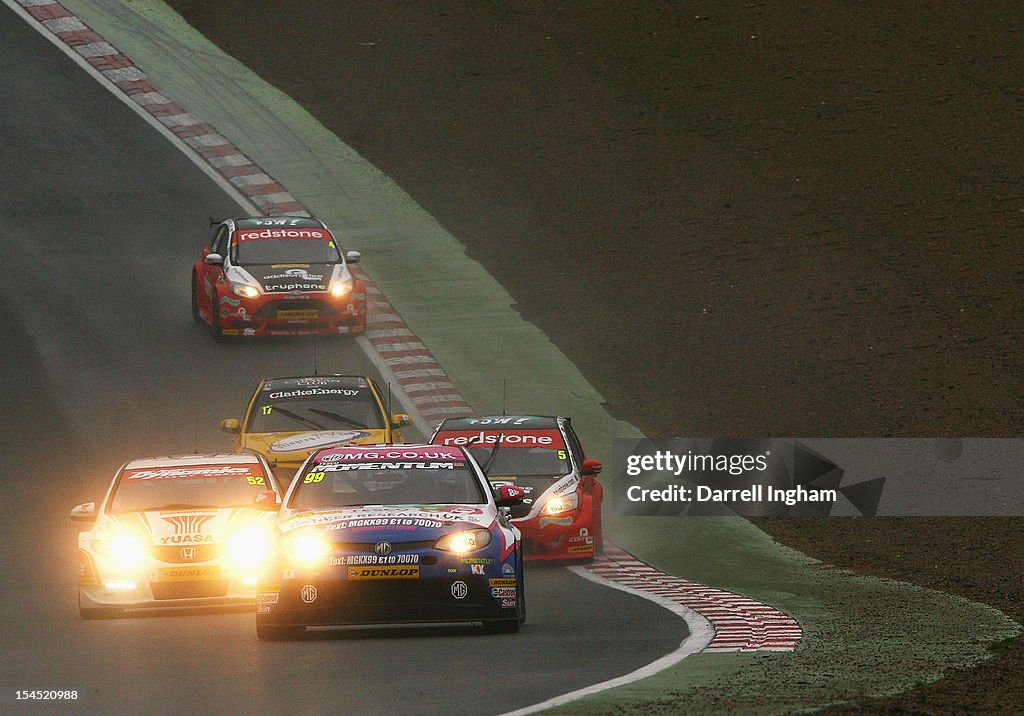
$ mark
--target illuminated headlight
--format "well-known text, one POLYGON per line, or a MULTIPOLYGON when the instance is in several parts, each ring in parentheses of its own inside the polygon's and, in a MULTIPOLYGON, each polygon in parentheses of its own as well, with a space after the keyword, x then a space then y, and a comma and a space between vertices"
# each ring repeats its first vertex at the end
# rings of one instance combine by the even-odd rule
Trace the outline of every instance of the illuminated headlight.
POLYGON ((336 299, 341 299, 347 296, 351 293, 353 287, 353 283, 351 279, 346 279, 333 282, 330 288, 330 295, 336 299))
POLYGON ((107 545, 106 552, 114 565, 123 569, 131 569, 139 566, 146 557, 147 552, 145 543, 137 536, 127 532, 122 532, 113 536, 107 545))
POLYGON ((238 569, 256 568, 263 564, 269 556, 271 549, 271 540, 267 529, 257 526, 249 526, 237 529, 229 535, 226 545, 226 555, 230 564, 238 569))
POLYGON ((548 515, 559 514, 577 509, 579 504, 579 498, 577 493, 574 492, 567 495, 553 497, 547 500, 541 512, 548 515))
POLYGON ((232 282, 231 285, 232 292, 239 297, 249 299, 257 299, 261 294, 261 290, 257 287, 249 284, 232 282))
POLYGON ((436 541, 434 547, 439 550, 458 553, 466 553, 481 549, 489 545, 492 539, 490 530, 480 528, 450 533, 443 536, 436 541))
POLYGON ((289 536, 285 542, 285 550, 292 563, 300 567, 314 567, 323 563, 331 549, 330 544, 321 533, 311 531, 289 536))

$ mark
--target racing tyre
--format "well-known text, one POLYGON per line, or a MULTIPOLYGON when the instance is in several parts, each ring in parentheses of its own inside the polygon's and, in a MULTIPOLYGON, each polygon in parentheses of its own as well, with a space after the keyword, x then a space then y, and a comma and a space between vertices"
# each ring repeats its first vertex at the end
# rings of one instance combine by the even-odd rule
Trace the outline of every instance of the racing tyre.
POLYGON ((363 320, 359 323, 351 327, 348 335, 361 335, 365 333, 367 324, 367 320, 365 314, 363 320))
POLYGON ((305 627, 301 626, 268 626, 257 623, 256 628, 257 639, 276 641, 299 639, 305 632, 305 627))
POLYGON ((192 317, 195 322, 202 322, 199 312, 197 293, 197 278, 195 273, 193 270, 191 285, 191 309, 192 317))
POLYGON ((224 336, 220 324, 220 319, 215 310, 211 309, 211 331, 216 341, 224 340, 224 336))
MULTIPOLYGON (((526 618, 527 614, 526 610, 525 589, 525 573, 521 571, 518 584, 517 613, 520 625, 526 623, 526 618)), ((518 557, 519 565, 525 565, 522 549, 520 546, 518 557)))
POLYGON ((490 621, 484 623, 485 630, 489 633, 516 633, 520 631, 521 624, 518 615, 517 618, 490 621))
POLYGON ((117 618, 124 616, 124 609, 113 607, 84 607, 80 595, 79 598, 79 610, 80 618, 84 620, 107 619, 117 618))
POLYGON ((110 619, 118 618, 124 616, 124 610, 116 608, 79 608, 80 617, 85 620, 110 619))
MULTIPOLYGON (((516 617, 509 619, 504 619, 485 622, 484 626, 486 631, 490 633, 518 633, 522 624, 526 622, 525 581, 524 575, 520 574, 517 582, 518 590, 516 612, 516 617)), ((519 563, 523 565, 522 554, 520 550, 519 557, 519 563)))

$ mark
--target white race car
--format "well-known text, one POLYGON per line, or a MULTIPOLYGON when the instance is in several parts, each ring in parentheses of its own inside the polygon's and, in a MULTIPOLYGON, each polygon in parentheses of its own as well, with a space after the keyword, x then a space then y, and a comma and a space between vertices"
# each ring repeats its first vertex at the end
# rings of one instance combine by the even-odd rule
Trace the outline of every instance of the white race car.
POLYGON ((270 554, 269 530, 280 503, 281 490, 263 457, 250 454, 222 454, 136 459, 120 467, 98 509, 95 502, 79 505, 70 512, 73 520, 94 523, 90 530, 80 533, 78 556, 79 607, 82 618, 119 617, 126 609, 206 606, 213 604, 252 604, 255 600, 257 576, 270 554))

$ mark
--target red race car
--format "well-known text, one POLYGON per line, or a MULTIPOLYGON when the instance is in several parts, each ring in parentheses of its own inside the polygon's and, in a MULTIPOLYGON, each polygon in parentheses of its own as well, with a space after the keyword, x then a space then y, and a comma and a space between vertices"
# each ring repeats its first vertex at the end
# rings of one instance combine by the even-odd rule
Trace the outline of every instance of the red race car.
POLYGON ((366 326, 366 292, 364 282, 352 276, 348 265, 359 261, 360 253, 353 251, 343 252, 329 229, 320 220, 304 217, 255 217, 217 221, 213 238, 192 269, 192 318, 210 325, 215 336, 247 336, 363 333, 366 326))
POLYGON ((527 494, 522 505, 511 508, 512 523, 522 531, 526 560, 563 560, 592 559, 603 550, 601 513, 603 489, 596 477, 603 467, 599 461, 586 458, 568 417, 492 416, 468 418, 448 418, 441 423, 431 440, 434 444, 467 447, 474 456, 495 488, 508 484, 523 488, 527 494))

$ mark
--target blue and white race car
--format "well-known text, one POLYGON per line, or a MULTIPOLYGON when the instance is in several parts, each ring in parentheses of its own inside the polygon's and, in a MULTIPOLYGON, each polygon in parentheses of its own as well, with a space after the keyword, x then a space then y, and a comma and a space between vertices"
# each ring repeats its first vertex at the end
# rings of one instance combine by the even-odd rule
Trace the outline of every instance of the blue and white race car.
POLYGON ((259 639, 297 638, 308 626, 389 623, 442 622, 480 622, 493 631, 517 632, 526 618, 521 536, 502 509, 522 502, 523 490, 509 485, 494 492, 477 464, 464 448, 432 445, 348 445, 321 449, 310 456, 297 473, 279 513, 276 530, 277 553, 258 586, 256 628, 259 639))

